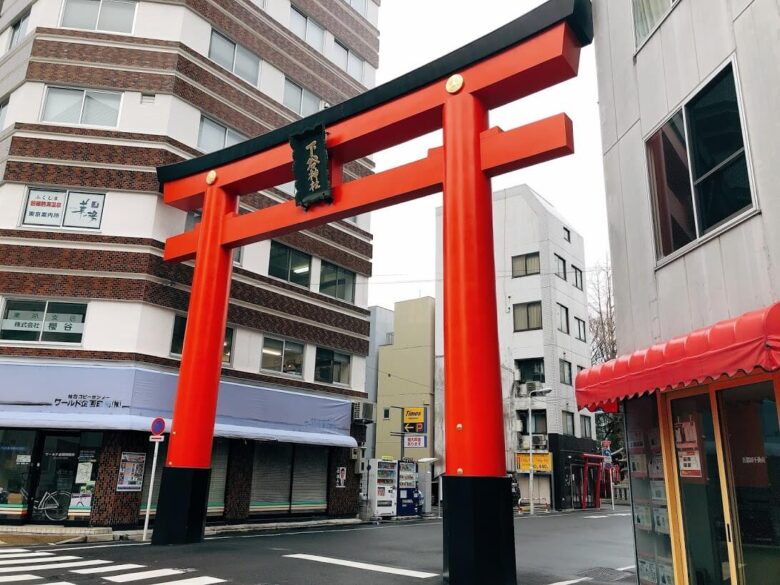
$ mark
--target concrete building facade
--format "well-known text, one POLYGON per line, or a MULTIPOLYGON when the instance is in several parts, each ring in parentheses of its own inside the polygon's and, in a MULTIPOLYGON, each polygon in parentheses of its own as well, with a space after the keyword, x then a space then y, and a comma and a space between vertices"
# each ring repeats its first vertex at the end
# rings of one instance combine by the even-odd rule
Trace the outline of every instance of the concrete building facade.
POLYGON ((375 453, 377 457, 387 456, 397 459, 404 457, 414 460, 431 457, 433 452, 433 428, 431 424, 435 414, 434 401, 434 328, 435 300, 429 296, 398 302, 394 304, 392 336, 387 343, 378 347, 377 388, 377 413, 375 453), (407 436, 397 436, 404 431, 404 409, 423 410, 423 428, 410 429, 407 436))
MULTIPOLYGON (((504 409, 507 471, 518 476, 522 500, 529 501, 528 468, 520 466, 533 446, 536 472, 533 497, 536 503, 557 508, 571 507, 577 472, 571 469, 583 452, 593 452, 596 423, 591 412, 577 410, 573 382, 578 371, 590 365, 585 259, 583 238, 550 203, 525 184, 493 193, 494 231, 499 342, 504 409), (528 419, 529 403, 532 411, 530 426, 528 419)), ((441 293, 442 275, 442 253, 440 243, 437 254, 436 402, 437 406, 436 455, 443 458, 441 438, 443 403, 446 399, 446 382, 443 375, 443 334, 441 293)), ((438 242, 441 242, 441 212, 437 211, 438 242)))
MULTIPOLYGON (((194 227, 199 217, 162 205, 155 167, 191 158, 263 133, 373 87, 378 58, 378 3, 374 0, 186 0, 5 0, 0 7, 0 380, 0 519, 14 521, 80 521, 98 525, 135 525, 147 498, 151 460, 145 434, 153 416, 170 418, 193 269, 191 262, 172 266, 161 261, 165 238, 194 227), (39 501, 47 493, 57 493, 55 508, 39 501)), ((366 306, 372 251, 367 215, 244 247, 236 254, 225 344, 225 362, 214 448, 210 516, 234 522, 252 516, 307 514, 351 515, 357 512, 358 484, 351 448, 365 440, 359 402, 366 401, 365 359, 368 352, 369 314, 366 306), (345 488, 331 481, 340 466, 349 470, 345 488)), ((291 198, 290 184, 241 198, 241 213, 269 206, 291 198)), ((346 166, 348 178, 371 173, 372 163, 363 159, 346 166)))

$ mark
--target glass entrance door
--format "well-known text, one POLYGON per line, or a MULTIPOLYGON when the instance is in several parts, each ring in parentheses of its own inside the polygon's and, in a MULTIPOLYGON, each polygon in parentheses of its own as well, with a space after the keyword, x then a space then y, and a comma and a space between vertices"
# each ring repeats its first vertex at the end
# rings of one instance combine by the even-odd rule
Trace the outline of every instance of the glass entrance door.
POLYGON ((80 435, 76 434, 47 434, 42 437, 42 449, 34 494, 34 498, 30 502, 30 516, 33 521, 61 522, 67 520, 71 497, 79 461, 80 435))
POLYGON ((734 543, 738 581, 743 585, 775 585, 780 579, 780 427, 778 420, 777 401, 772 381, 718 391, 718 401, 729 490, 730 507, 733 515, 734 543))
POLYGON ((727 521, 722 495, 720 470, 717 451, 716 436, 710 397, 708 393, 671 400, 671 409, 677 465, 678 483, 688 564, 689 585, 713 585, 734 584, 731 575, 731 557, 729 550, 731 527, 727 521))

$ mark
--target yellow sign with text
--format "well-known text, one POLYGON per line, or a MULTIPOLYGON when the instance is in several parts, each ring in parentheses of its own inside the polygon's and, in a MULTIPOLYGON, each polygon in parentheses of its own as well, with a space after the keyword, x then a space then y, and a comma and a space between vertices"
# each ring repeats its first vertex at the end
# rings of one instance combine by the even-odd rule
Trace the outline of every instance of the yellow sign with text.
POLYGON ((412 423, 410 424, 419 423, 425 423, 425 407, 406 407, 403 411, 403 424, 412 423))
MULTIPOLYGON (((533 465, 534 473, 552 473, 552 453, 534 453, 533 458, 533 465)), ((528 473, 530 468, 529 462, 530 458, 528 453, 516 453, 516 461, 517 471, 524 473, 528 473)))

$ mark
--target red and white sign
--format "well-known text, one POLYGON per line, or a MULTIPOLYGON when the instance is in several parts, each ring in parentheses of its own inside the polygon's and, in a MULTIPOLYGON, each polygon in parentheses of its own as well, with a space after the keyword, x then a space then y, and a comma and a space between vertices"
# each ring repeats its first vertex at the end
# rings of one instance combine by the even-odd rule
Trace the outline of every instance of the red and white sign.
POLYGON ((427 447, 427 435, 404 435, 404 448, 423 448, 427 447))

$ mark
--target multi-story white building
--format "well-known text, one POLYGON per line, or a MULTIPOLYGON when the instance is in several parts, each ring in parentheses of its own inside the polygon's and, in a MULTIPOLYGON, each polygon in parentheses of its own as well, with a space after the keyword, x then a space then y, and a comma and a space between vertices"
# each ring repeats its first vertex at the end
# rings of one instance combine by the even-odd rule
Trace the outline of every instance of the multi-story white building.
POLYGON ((776 349, 771 328, 760 312, 780 300, 780 164, 778 101, 780 97, 780 7, 777 0, 647 0, 628 2, 597 0, 593 4, 604 166, 619 353, 632 353, 611 366, 585 374, 581 380, 583 395, 602 387, 631 388, 631 394, 616 392, 601 398, 631 398, 625 401, 639 575, 641 582, 767 584, 776 580, 780 559, 780 482, 777 475, 780 380, 768 364, 758 365, 755 356, 776 349), (751 312, 758 349, 750 353, 744 340, 750 318, 738 319, 751 312), (707 362, 718 347, 732 362, 728 367, 707 362))
MULTIPOLYGON (((572 465, 579 465, 582 452, 593 452, 595 433, 594 414, 576 409, 573 381, 578 371, 590 365, 590 352, 583 238, 548 201, 525 185, 493 193, 493 205, 499 347, 501 360, 507 470, 518 475, 522 499, 529 498, 526 459, 531 444, 534 448, 535 481, 533 497, 535 502, 559 508, 571 507, 572 487, 572 465), (532 421, 529 434, 528 413, 530 404, 532 421)), ((446 398, 446 382, 443 378, 442 277, 442 255, 440 243, 437 252, 437 304, 436 353, 437 455, 441 456, 443 402, 446 398)), ((437 231, 441 243, 441 212, 437 210, 437 231)))
MULTIPOLYGON (((60 493, 56 520, 80 520, 99 525, 134 525, 142 508, 141 488, 149 490, 148 423, 156 415, 170 417, 193 269, 191 262, 172 266, 161 261, 164 240, 193 226, 199 217, 163 205, 155 169, 256 136, 351 97, 373 86, 378 59, 377 3, 371 0, 6 0, 0 4, 0 405, 0 520, 51 520, 36 502, 46 491, 60 493), (128 484, 116 490, 119 469, 128 484)), ((368 215, 245 247, 236 254, 226 336, 223 378, 216 432, 209 511, 213 517, 240 520, 251 515, 356 514, 358 482, 349 448, 364 440, 365 427, 352 424, 352 401, 364 399, 369 326, 366 291, 372 256, 368 215), (331 490, 335 465, 350 469, 346 489, 331 490)), ((290 199, 289 184, 241 198, 242 211, 251 211, 290 199)), ((372 165, 364 159, 346 166, 350 178, 370 173, 372 165)))

